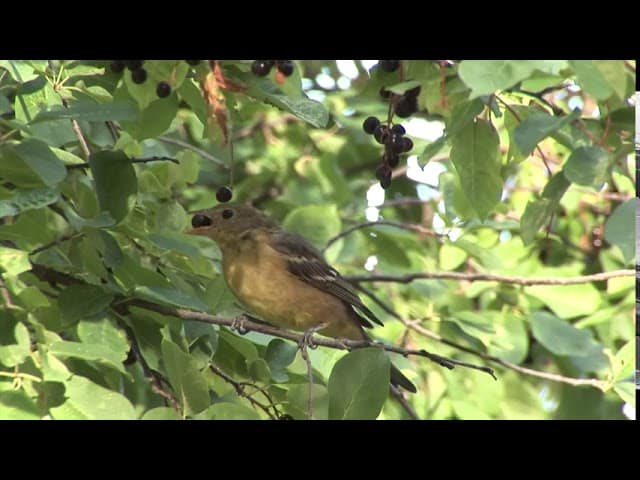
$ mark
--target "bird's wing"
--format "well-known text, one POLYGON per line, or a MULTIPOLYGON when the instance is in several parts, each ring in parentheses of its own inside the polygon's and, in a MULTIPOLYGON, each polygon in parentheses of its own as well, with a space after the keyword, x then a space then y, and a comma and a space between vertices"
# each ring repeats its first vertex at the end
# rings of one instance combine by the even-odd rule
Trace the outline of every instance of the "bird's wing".
MULTIPOLYGON (((341 277, 339 273, 327 264, 320 253, 302 237, 296 234, 279 231, 272 234, 272 244, 273 248, 287 257, 289 271, 297 277, 319 289, 335 296, 357 309, 373 322, 378 324, 383 325, 373 312, 364 305, 351 285, 341 277)), ((364 326, 370 328, 374 326, 364 318, 358 315, 364 326)))

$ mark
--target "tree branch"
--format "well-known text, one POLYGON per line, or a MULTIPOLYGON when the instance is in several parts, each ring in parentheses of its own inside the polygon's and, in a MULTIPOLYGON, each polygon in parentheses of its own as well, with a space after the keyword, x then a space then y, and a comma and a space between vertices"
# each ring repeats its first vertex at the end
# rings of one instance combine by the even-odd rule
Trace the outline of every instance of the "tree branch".
POLYGON ((221 160, 206 151, 180 139, 176 139, 169 137, 161 136, 156 139, 165 143, 173 144, 192 151, 196 153, 206 159, 214 163, 224 169, 229 169, 229 166, 227 165, 221 160))
POLYGON ((444 279, 473 282, 474 281, 490 281, 515 284, 524 286, 541 285, 572 285, 606 280, 618 277, 633 276, 636 271, 629 269, 624 269, 572 277, 524 277, 477 273, 475 274, 469 274, 457 272, 423 272, 400 275, 353 275, 343 277, 348 281, 353 283, 366 282, 385 282, 408 283, 420 279, 444 279))
POLYGON ((329 239, 323 251, 325 251, 334 243, 338 240, 359 229, 383 225, 392 226, 397 228, 416 232, 422 234, 434 237, 444 236, 436 233, 434 231, 417 224, 404 223, 388 220, 379 220, 377 221, 370 221, 356 224, 344 230, 335 236, 329 239))
MULTIPOLYGON (((155 157, 135 158, 131 158, 131 163, 147 163, 157 161, 169 161, 176 164, 180 164, 178 160, 174 158, 162 156, 153 156, 155 157)), ((83 163, 67 165, 67 169, 87 168, 90 166, 89 163, 83 163)))
POLYGON ((449 340, 445 339, 435 332, 425 328, 417 323, 417 321, 409 321, 400 316, 397 312, 383 302, 372 292, 358 285, 355 287, 370 298, 385 311, 398 320, 408 328, 425 337, 439 342, 459 350, 481 358, 498 364, 506 368, 528 375, 574 386, 590 386, 598 388, 604 391, 607 386, 607 382, 597 379, 584 379, 569 377, 528 368, 473 349, 449 340))

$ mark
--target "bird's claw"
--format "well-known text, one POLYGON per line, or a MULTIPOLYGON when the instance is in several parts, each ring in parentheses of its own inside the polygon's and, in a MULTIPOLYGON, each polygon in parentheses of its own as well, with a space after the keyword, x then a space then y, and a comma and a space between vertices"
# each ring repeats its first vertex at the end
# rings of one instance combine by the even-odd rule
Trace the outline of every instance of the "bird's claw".
POLYGON ((233 319, 231 324, 230 326, 231 330, 236 331, 238 334, 243 335, 247 333, 248 331, 245 327, 244 325, 246 320, 243 316, 238 316, 233 319))
POLYGON ((323 323, 323 324, 318 325, 309 329, 304 332, 301 340, 300 341, 299 345, 302 350, 309 349, 317 349, 318 345, 313 341, 313 337, 315 333, 322 329, 326 327, 327 325, 323 323))

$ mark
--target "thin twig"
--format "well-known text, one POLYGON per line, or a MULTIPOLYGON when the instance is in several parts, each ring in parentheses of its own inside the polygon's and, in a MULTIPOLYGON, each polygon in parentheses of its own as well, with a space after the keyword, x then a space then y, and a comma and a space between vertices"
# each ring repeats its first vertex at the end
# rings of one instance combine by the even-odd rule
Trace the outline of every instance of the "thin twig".
MULTIPOLYGON (((171 157, 161 156, 152 156, 154 157, 136 158, 131 158, 131 163, 146 163, 158 161, 169 161, 176 164, 179 164, 179 160, 171 157)), ((83 163, 67 165, 67 169, 87 168, 90 166, 89 163, 83 163)))
MULTIPOLYGON (((86 159, 88 159, 91 154, 91 152, 82 131, 80 126, 77 120, 71 118, 72 128, 77 137, 82 150, 86 159)), ((62 103, 65 108, 69 108, 67 100, 61 97, 62 103)))
POLYGON ((246 393, 244 389, 244 383, 235 381, 232 377, 225 372, 216 365, 212 363, 208 366, 212 372, 233 386, 238 396, 247 400, 255 407, 261 408, 269 418, 273 420, 277 419, 278 411, 275 405, 272 401, 270 407, 274 409, 275 415, 270 411, 269 406, 268 406, 256 400, 246 393))
POLYGON ((63 236, 50 242, 46 244, 36 248, 29 253, 29 255, 34 255, 64 242, 84 235, 84 232, 75 232, 63 236))
POLYGON ((142 368, 145 375, 151 382, 151 389, 166 400, 179 413, 181 413, 181 407, 178 400, 168 388, 169 384, 161 375, 150 367, 143 356, 133 329, 128 325, 124 321, 120 316, 123 312, 117 307, 113 309, 117 317, 117 323, 125 332, 128 338, 132 349, 142 368))
POLYGON ((398 402, 412 420, 420 420, 420 419, 411 404, 407 400, 402 393, 398 387, 391 385, 390 388, 392 395, 398 402))
POLYGON ((569 384, 575 386, 582 386, 586 385, 595 387, 603 390, 606 389, 607 383, 597 379, 580 379, 541 371, 524 367, 508 361, 495 357, 443 338, 437 333, 427 329, 417 323, 417 321, 409 321, 400 316, 398 313, 381 300, 371 291, 360 286, 355 287, 370 298, 385 311, 401 322, 405 326, 421 335, 467 353, 471 354, 488 361, 496 363, 504 367, 524 374, 557 382, 569 384))
POLYGON ((204 158, 214 163, 224 169, 229 169, 229 166, 222 161, 206 151, 193 145, 181 140, 169 137, 161 136, 156 139, 165 143, 173 144, 189 150, 193 151, 204 158))
POLYGON ((333 237, 329 239, 322 251, 325 251, 334 243, 338 240, 359 229, 384 225, 395 227, 401 229, 412 231, 433 237, 442 236, 441 234, 437 234, 432 230, 417 224, 399 222, 388 220, 379 220, 377 221, 372 221, 359 223, 348 228, 333 237))
POLYGON ((11 296, 9 291, 4 282, 4 280, 0 274, 0 294, 5 304, 7 309, 19 309, 19 307, 12 302, 11 296))
MULTIPOLYGON (((494 95, 497 100, 501 103, 509 110, 519 123, 521 123, 521 119, 515 110, 508 104, 498 96, 494 95)), ((551 176, 552 172, 548 164, 547 159, 539 145, 535 147, 539 154, 546 168, 548 175, 551 176)))
POLYGON ((304 360, 306 364, 308 381, 308 419, 311 420, 313 419, 313 375, 312 366, 308 350, 307 345, 303 342, 300 347, 301 355, 304 360))
POLYGON ((606 280, 618 277, 631 276, 635 274, 635 270, 625 269, 594 274, 571 277, 522 277, 480 273, 470 274, 455 272, 423 272, 400 275, 359 275, 345 276, 344 278, 352 283, 365 282, 385 282, 408 283, 420 279, 444 279, 473 282, 474 281, 490 281, 515 284, 524 286, 541 285, 572 285, 606 280))

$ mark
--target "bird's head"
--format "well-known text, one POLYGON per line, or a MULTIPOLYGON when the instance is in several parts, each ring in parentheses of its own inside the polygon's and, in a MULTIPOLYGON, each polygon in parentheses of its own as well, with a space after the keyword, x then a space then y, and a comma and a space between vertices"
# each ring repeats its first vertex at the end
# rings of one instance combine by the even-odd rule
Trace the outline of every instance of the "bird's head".
POLYGON ((277 223, 258 210, 249 205, 241 204, 226 203, 217 206, 211 209, 199 211, 194 214, 191 221, 193 229, 188 230, 186 233, 208 236, 222 247, 231 246, 240 239, 246 233, 257 228, 272 228, 277 227, 277 223))

